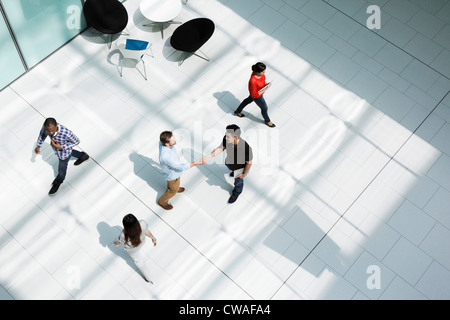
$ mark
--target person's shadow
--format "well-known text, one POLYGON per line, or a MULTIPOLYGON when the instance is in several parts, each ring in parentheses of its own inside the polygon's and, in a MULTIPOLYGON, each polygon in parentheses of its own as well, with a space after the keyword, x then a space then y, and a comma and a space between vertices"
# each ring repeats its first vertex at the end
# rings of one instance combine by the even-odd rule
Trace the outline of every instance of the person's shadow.
POLYGON ((157 200, 166 192, 167 186, 160 168, 160 164, 150 158, 132 151, 129 156, 130 161, 133 162, 133 170, 134 174, 146 182, 149 186, 157 192, 157 200), (142 163, 144 162, 151 167, 150 170, 142 170, 143 168, 142 163))
MULTIPOLYGON (((223 91, 221 92, 216 92, 212 95, 218 100, 218 104, 224 113, 230 113, 234 115, 234 111, 237 109, 241 102, 241 101, 236 98, 231 92, 227 91, 223 91)), ((264 123, 264 121, 248 112, 254 112, 260 113, 260 108, 253 102, 245 108, 243 112, 245 115, 245 117, 255 122, 264 123), (256 105, 256 109, 250 110, 251 105, 256 105)))
MULTIPOLYGON (((167 191, 167 184, 165 180, 159 164, 154 160, 141 154, 134 152, 129 155, 130 160, 134 163, 134 171, 135 175, 146 181, 149 186, 157 192, 157 200, 167 191), (142 161, 144 161, 153 169, 150 174, 148 170, 142 170, 142 161)), ((219 165, 210 160, 206 165, 196 166, 204 176, 208 176, 212 171, 219 176, 228 172, 226 166, 219 165)), ((218 183, 212 179, 208 178, 207 183, 212 186, 219 186, 225 190, 229 191, 229 186, 226 184, 227 180, 221 179, 226 183, 218 183)), ((190 155, 193 152, 193 158, 197 160, 203 156, 190 150, 186 153, 190 155)), ((189 161, 193 160, 186 160, 189 161)))
POLYGON ((230 193, 230 196, 234 186, 234 178, 230 177, 228 181, 226 177, 229 175, 230 171, 224 163, 212 162, 216 159, 212 158, 207 164, 209 171, 219 179, 212 179, 210 174, 208 176, 206 182, 211 186, 219 187, 226 191, 230 193))
POLYGON ((99 241, 100 245, 104 247, 108 247, 112 253, 121 258, 125 260, 128 265, 142 276, 143 276, 138 267, 137 267, 132 259, 124 249, 123 245, 115 246, 114 242, 119 236, 123 228, 119 226, 111 226, 107 223, 102 221, 97 224, 97 228, 99 235, 99 241))
MULTIPOLYGON (((31 151, 30 162, 32 163, 36 163, 36 160, 37 156, 41 157, 43 161, 47 162, 49 166, 51 166, 53 170, 55 179, 58 174, 59 161, 57 156, 50 145, 45 143, 41 146, 40 154, 38 156, 35 152, 35 147, 34 145, 31 151)), ((77 160, 77 158, 73 157, 69 160, 68 171, 69 169, 69 165, 77 160)))
MULTIPOLYGON (((226 167, 222 161, 220 156, 220 158, 214 157, 208 161, 205 165, 196 166, 205 177, 207 177, 206 183, 211 186, 215 186, 220 187, 226 191, 230 191, 229 185, 227 185, 228 181, 224 178, 220 178, 224 175, 229 173, 229 171, 226 167), (211 173, 217 176, 221 181, 221 182, 211 178, 211 173)), ((191 149, 185 148, 183 150, 183 155, 185 155, 187 161, 191 161, 200 159, 203 155, 191 149)))
POLYGON ((40 152, 38 156, 35 152, 35 147, 34 145, 31 151, 30 163, 31 162, 36 164, 36 160, 37 156, 41 157, 43 161, 47 162, 52 168, 54 173, 54 177, 56 177, 58 173, 58 159, 56 155, 55 156, 53 151, 53 149, 49 146, 51 145, 43 144, 40 149, 40 152), (54 155, 54 156, 53 158, 52 155, 54 155))

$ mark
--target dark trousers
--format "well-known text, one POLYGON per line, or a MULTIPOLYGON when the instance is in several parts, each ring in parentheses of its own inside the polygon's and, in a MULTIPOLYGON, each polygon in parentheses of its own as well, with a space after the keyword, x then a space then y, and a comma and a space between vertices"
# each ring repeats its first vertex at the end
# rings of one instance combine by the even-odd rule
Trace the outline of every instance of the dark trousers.
POLYGON ((77 158, 79 158, 85 153, 76 150, 72 150, 72 152, 70 156, 63 160, 59 159, 58 170, 58 174, 55 179, 55 183, 56 182, 60 184, 63 182, 66 176, 67 171, 68 163, 71 157, 73 156, 77 158))
POLYGON ((261 96, 258 98, 253 98, 249 95, 246 99, 243 100, 236 110, 236 112, 241 113, 244 108, 249 104, 252 102, 255 102, 261 110, 261 113, 263 118, 265 122, 270 122, 270 119, 268 113, 268 107, 263 96, 261 96))
MULTIPOLYGON (((244 179, 240 178, 234 178, 234 188, 232 192, 232 195, 238 196, 242 193, 244 185, 244 179)), ((226 165, 230 170, 231 170, 227 163, 226 165)))

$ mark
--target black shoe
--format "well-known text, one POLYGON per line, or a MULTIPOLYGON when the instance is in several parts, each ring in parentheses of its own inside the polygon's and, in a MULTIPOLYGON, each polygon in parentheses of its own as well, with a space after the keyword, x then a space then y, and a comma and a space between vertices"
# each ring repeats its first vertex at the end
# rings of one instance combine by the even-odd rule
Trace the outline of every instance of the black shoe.
POLYGON ((230 172, 229 176, 232 177, 234 177, 234 171, 230 172))
POLYGON ((233 203, 237 200, 238 196, 234 195, 231 195, 229 199, 228 200, 228 204, 232 204, 233 203))
POLYGON ((153 286, 153 281, 149 280, 144 277, 144 280, 148 283, 152 284, 153 286))
POLYGON ((241 118, 246 116, 245 115, 236 111, 234 111, 234 114, 239 117, 241 118))
POLYGON ((269 122, 265 122, 266 125, 272 128, 276 127, 276 125, 270 121, 269 122))
POLYGON ((52 187, 49 192, 49 196, 54 196, 57 192, 60 186, 60 183, 54 181, 52 187))
POLYGON ((89 155, 88 154, 84 152, 82 156, 75 161, 74 165, 77 166, 84 162, 85 161, 89 159, 89 155))

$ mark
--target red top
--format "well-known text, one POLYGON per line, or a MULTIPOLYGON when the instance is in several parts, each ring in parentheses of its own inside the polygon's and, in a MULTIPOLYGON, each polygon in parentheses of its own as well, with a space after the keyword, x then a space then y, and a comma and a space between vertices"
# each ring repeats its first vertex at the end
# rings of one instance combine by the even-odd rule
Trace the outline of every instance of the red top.
POLYGON ((248 84, 250 95, 253 98, 258 98, 262 95, 258 94, 258 91, 264 87, 265 85, 266 78, 264 74, 262 74, 260 78, 258 78, 252 73, 251 77, 248 84))

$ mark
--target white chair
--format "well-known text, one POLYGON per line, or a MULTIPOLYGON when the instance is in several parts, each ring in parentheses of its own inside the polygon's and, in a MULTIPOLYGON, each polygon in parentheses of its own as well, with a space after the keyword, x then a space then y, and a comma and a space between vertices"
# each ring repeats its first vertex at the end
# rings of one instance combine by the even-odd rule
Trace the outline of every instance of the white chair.
MULTIPOLYGON (((118 40, 117 40, 116 44, 122 56, 119 62, 120 70, 120 75, 122 78, 122 71, 125 60, 135 63, 134 66, 141 74, 147 81, 147 76, 145 67, 145 63, 143 57, 151 47, 151 44, 147 41, 140 40, 127 38, 123 38, 118 40), (143 62, 144 74, 137 68, 139 62, 143 62)), ((153 53, 151 55, 154 59, 153 53)))

